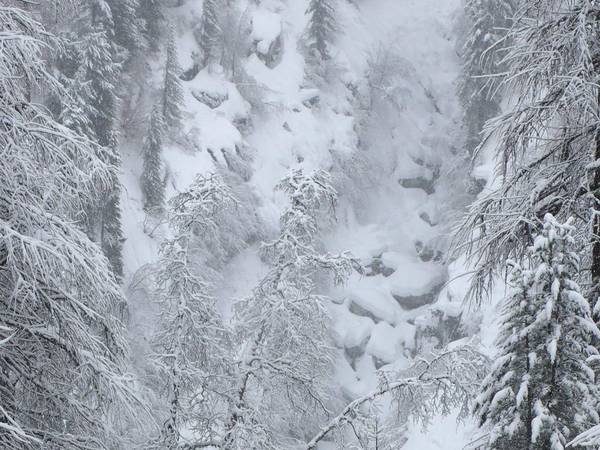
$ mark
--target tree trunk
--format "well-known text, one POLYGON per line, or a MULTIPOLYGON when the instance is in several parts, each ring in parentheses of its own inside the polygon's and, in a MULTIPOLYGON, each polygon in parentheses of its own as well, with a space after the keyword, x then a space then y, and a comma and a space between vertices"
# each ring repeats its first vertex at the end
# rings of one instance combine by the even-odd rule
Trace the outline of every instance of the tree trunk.
MULTIPOLYGON (((594 168, 590 189, 593 199, 592 209, 594 212, 592 227, 592 238, 591 272, 592 292, 590 300, 592 308, 596 306, 600 292, 600 168, 594 168)), ((594 154, 594 161, 600 161, 600 129, 596 131, 594 154)), ((600 89, 598 94, 598 104, 600 110, 600 89)), ((599 319, 595 314, 594 318, 597 323, 599 319)))

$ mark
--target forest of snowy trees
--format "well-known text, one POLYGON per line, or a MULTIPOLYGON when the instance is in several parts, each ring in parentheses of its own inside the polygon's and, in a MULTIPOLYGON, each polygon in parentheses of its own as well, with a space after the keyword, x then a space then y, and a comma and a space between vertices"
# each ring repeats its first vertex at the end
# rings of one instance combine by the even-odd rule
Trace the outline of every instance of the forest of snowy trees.
POLYGON ((0 0, 0 448, 13 450, 254 449, 559 450, 600 448, 600 1, 589 0, 0 0))

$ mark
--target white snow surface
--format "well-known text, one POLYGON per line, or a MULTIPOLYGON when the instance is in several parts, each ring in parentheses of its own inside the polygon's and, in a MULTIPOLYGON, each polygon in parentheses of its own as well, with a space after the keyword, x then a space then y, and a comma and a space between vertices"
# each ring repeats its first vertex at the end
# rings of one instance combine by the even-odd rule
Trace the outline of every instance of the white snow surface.
MULTIPOLYGON (((347 84, 363 82, 369 69, 369 58, 378 49, 391 47, 405 63, 401 116, 393 123, 383 123, 381 136, 372 141, 368 151, 387 159, 383 170, 363 193, 363 202, 351 202, 342 191, 337 225, 329 231, 323 242, 330 251, 350 251, 366 265, 376 256, 393 274, 353 275, 347 283, 331 292, 332 334, 339 356, 336 367, 336 380, 349 400, 377 387, 376 369, 383 363, 405 368, 414 354, 416 328, 430 322, 436 310, 446 317, 456 317, 464 310, 463 301, 468 279, 457 277, 467 269, 461 260, 449 268, 432 258, 419 257, 417 241, 435 249, 449 230, 422 217, 442 217, 449 192, 426 193, 423 189, 401 187, 399 178, 432 177, 432 171, 414 161, 421 159, 437 163, 451 147, 460 145, 460 106, 455 94, 459 67, 452 28, 461 0, 364 0, 360 2, 338 1, 340 35, 333 52, 338 82, 325 91, 307 82, 301 45, 305 31, 308 0, 248 2, 241 8, 250 12, 253 39, 258 42, 257 51, 265 54, 280 35, 282 40, 282 59, 271 69, 254 53, 242 59, 244 70, 262 90, 263 107, 257 112, 218 66, 204 69, 194 80, 184 83, 185 95, 183 138, 169 144, 164 151, 169 196, 187 187, 198 173, 212 172, 217 167, 226 167, 225 154, 243 147, 251 153, 249 189, 257 195, 256 207, 268 233, 275 231, 286 199, 273 188, 291 168, 330 169, 334 164, 333 154, 351 155, 360 150, 356 121, 347 84), (432 293, 437 301, 412 309, 404 308, 395 297, 421 296, 432 293), (196 99, 201 92, 226 100, 214 109, 196 99), (363 346, 363 354, 351 363, 345 350, 363 346), (251 131, 238 129, 239 119, 252 117, 251 131), (306 100, 319 95, 319 107, 308 107, 306 100)), ((159 242, 166 231, 159 226, 151 238, 138 183, 141 170, 140 143, 128 144, 123 159, 123 194, 126 284, 140 267, 155 260, 159 242)), ((223 282, 215 294, 226 318, 235 299, 248 295, 265 270, 254 246, 234 258, 222 273, 223 282)), ((457 425, 456 416, 436 418, 428 430, 410 426, 407 450, 461 449, 471 440, 472 424, 457 425)), ((189 2, 182 8, 172 8, 182 68, 189 68, 194 42, 190 24, 200 15, 201 2, 189 2)), ((481 336, 482 345, 491 348, 495 328, 492 305, 482 311, 465 314, 474 333, 486 330, 481 336)), ((491 183, 493 162, 482 161, 477 174, 491 183)), ((144 304, 134 304, 132 310, 144 310, 144 304)))
POLYGON ((266 54, 269 50, 271 46, 280 35, 282 31, 281 18, 279 14, 266 10, 260 9, 255 11, 252 17, 252 37, 257 43, 257 50, 262 54, 266 54))

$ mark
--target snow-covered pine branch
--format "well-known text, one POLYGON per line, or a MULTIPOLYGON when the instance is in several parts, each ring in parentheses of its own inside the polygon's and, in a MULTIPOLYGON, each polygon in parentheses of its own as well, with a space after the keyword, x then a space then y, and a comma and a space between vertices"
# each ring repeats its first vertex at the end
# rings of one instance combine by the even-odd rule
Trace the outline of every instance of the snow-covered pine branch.
POLYGON ((524 268, 512 262, 514 292, 505 305, 501 330, 497 343, 499 351, 491 372, 484 382, 482 392, 476 403, 475 411, 484 430, 489 432, 487 447, 492 448, 536 448, 563 450, 570 439, 600 421, 597 412, 599 391, 595 381, 595 374, 588 364, 588 356, 599 354, 591 344, 600 337, 600 331, 591 318, 590 307, 573 278, 579 272, 579 256, 574 252, 573 219, 561 225, 552 215, 546 214, 543 231, 534 237, 534 242, 529 250, 530 268, 524 268))
POLYGON ((600 424, 578 435, 575 439, 568 443, 567 448, 588 447, 593 447, 598 448, 600 445, 600 424))
POLYGON ((116 176, 105 151, 54 121, 46 110, 29 100, 36 85, 52 90, 58 83, 45 70, 41 52, 50 50, 53 39, 25 12, 16 8, 0 7, 0 18, 4 31, 0 35, 0 117, 0 339, 4 340, 1 352, 0 388, 2 422, 12 428, 0 427, 0 446, 13 449, 30 449, 40 440, 45 448, 113 448, 124 441, 120 428, 139 406, 129 378, 125 373, 127 348, 123 324, 119 320, 125 307, 125 300, 100 250, 77 225, 83 220, 85 208, 98 203, 110 188, 116 176), (19 440, 14 434, 17 429, 21 430, 19 440))
MULTIPOLYGON (((12 438, 16 442, 26 443, 39 445, 42 442, 38 438, 28 435, 3 407, 0 403, 0 417, 2 417, 2 422, 0 422, 0 429, 12 438)), ((13 333, 0 341, 0 346, 4 345, 10 341, 14 335, 13 333)), ((6 333, 11 333, 14 329, 0 325, 1 330, 6 333)))
POLYGON ((420 359, 409 369, 398 374, 380 373, 380 386, 375 390, 352 401, 336 416, 327 423, 305 446, 305 450, 315 450, 320 442, 324 441, 334 433, 347 426, 353 427, 356 434, 360 416, 365 412, 365 407, 385 396, 390 396, 399 409, 398 413, 411 420, 427 425, 432 417, 437 413, 447 414, 456 408, 460 409, 462 418, 469 414, 469 405, 488 366, 487 358, 469 345, 447 350, 426 359, 420 359))

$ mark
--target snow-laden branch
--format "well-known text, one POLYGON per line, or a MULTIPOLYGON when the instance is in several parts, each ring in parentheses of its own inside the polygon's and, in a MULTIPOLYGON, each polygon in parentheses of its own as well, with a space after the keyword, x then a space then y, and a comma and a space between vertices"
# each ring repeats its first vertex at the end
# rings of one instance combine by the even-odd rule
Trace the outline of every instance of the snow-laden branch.
POLYGON ((0 41, 0 337, 2 343, 2 358, 0 362, 0 390, 1 404, 0 448, 30 449, 34 440, 43 440, 43 446, 74 449, 113 446, 122 439, 116 427, 134 418, 145 407, 139 403, 131 378, 126 372, 127 342, 122 321, 126 302, 102 252, 81 229, 88 207, 98 204, 116 179, 116 172, 105 151, 77 133, 58 123, 46 109, 32 102, 31 97, 39 87, 56 92, 58 83, 48 71, 45 56, 56 41, 25 10, 0 6, 0 21, 3 25, 0 41))
MULTIPOLYGON (((174 237, 165 241, 159 250, 160 258, 154 275, 156 283, 154 295, 159 308, 158 324, 152 343, 154 352, 151 356, 162 390, 167 391, 168 416, 158 437, 151 442, 152 448, 179 448, 185 440, 181 436, 181 428, 202 426, 208 430, 211 416, 217 416, 211 410, 211 396, 222 386, 211 386, 210 380, 217 377, 225 370, 228 351, 225 345, 228 336, 211 295, 212 286, 205 275, 198 272, 194 264, 194 250, 203 238, 210 236, 217 228, 216 218, 219 213, 238 204, 229 188, 218 175, 198 176, 190 188, 171 199, 168 214, 170 227, 174 237)), ((201 448, 200 444, 189 446, 183 448, 201 448)))
POLYGON ((600 424, 584 432, 577 436, 577 437, 567 444, 567 447, 571 448, 576 447, 596 447, 600 446, 600 424))
POLYGON ((263 256, 271 265, 271 269, 254 290, 252 295, 235 306, 236 335, 240 340, 238 362, 232 382, 232 395, 226 421, 222 448, 229 449, 262 448, 269 449, 286 447, 282 442, 285 427, 297 430, 314 426, 324 413, 330 414, 326 406, 325 375, 330 371, 333 361, 328 332, 328 316, 324 297, 315 293, 314 275, 320 272, 332 274, 335 283, 343 282, 358 265, 352 256, 324 254, 318 250, 318 235, 324 219, 331 219, 337 198, 329 174, 321 170, 307 175, 301 170, 295 170, 276 187, 288 195, 291 203, 281 216, 281 232, 276 239, 263 245, 261 249, 263 256))
MULTIPOLYGON (((422 360, 416 363, 408 372, 416 372, 416 375, 403 377, 401 373, 394 381, 385 381, 375 390, 350 402, 342 411, 320 430, 318 434, 305 445, 305 450, 313 450, 317 448, 317 444, 325 439, 329 434, 346 425, 352 425, 359 413, 362 407, 386 395, 402 400, 410 397, 410 402, 423 402, 418 411, 422 412, 426 410, 428 405, 438 405, 442 408, 432 408, 432 411, 445 412, 452 408, 461 407, 463 413, 467 413, 467 407, 487 367, 487 359, 478 352, 469 346, 445 351, 428 360, 422 360)), ((428 418, 422 415, 413 419, 426 422, 428 418)), ((408 407, 400 401, 399 407, 408 407)))
MULTIPOLYGON (((598 209, 600 174, 594 163, 600 158, 600 144, 598 140, 598 71, 600 64, 597 40, 600 9, 595 2, 584 0, 573 2, 522 2, 514 17, 514 23, 503 43, 501 64, 511 73, 501 81, 502 88, 511 95, 505 113, 488 122, 484 131, 484 139, 473 156, 495 145, 497 166, 485 190, 471 207, 467 216, 455 233, 457 254, 466 254, 474 271, 471 298, 480 302, 490 291, 494 278, 506 274, 504 262, 509 259, 518 261, 524 257, 535 233, 541 229, 544 216, 549 213, 561 219, 572 216, 578 220, 582 252, 600 254, 600 244, 594 236, 600 228, 600 218, 593 211, 598 209)), ((600 277, 600 266, 596 261, 592 266, 592 278, 600 277)))

